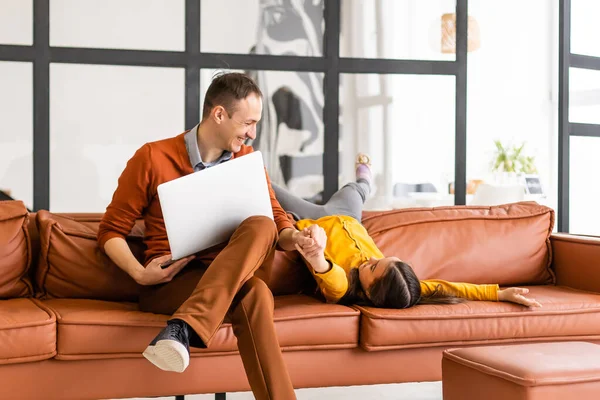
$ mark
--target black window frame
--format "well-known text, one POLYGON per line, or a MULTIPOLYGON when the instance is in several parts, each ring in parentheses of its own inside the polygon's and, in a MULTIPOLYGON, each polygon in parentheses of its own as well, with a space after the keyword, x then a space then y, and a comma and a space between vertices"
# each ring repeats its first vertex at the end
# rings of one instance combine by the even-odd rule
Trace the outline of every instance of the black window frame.
POLYGON ((323 160, 324 182, 324 200, 329 199, 338 189, 339 161, 339 115, 340 105, 339 92, 340 74, 419 74, 455 76, 456 87, 455 128, 455 204, 464 206, 466 199, 466 132, 467 92, 467 28, 468 0, 456 0, 457 30, 456 60, 452 61, 403 60, 387 59, 345 58, 339 56, 341 0, 325 0, 324 5, 325 30, 323 40, 324 53, 322 57, 280 56, 248 54, 234 54, 201 52, 200 17, 201 11, 200 0, 185 0, 185 51, 175 51, 112 49, 50 46, 49 20, 50 0, 33 0, 33 42, 32 46, 0 44, 0 61, 33 62, 33 210, 50 209, 50 185, 49 72, 51 63, 63 63, 126 66, 147 66, 185 68, 185 127, 191 129, 200 119, 200 69, 205 68, 220 68, 250 70, 311 71, 324 73, 324 153, 323 160))
POLYGON ((593 137, 600 138, 600 124, 570 123, 569 118, 570 90, 569 80, 570 68, 579 68, 600 71, 600 57, 589 56, 571 53, 571 15, 572 5, 571 0, 560 0, 559 8, 559 105, 558 118, 559 122, 558 171, 558 232, 569 232, 570 192, 570 137, 593 137))

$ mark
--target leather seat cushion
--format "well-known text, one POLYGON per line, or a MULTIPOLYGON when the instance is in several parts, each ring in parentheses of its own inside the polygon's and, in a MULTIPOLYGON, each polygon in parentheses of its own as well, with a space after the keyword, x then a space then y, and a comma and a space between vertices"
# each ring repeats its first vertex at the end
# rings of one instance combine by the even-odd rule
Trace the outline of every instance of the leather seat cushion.
POLYGON ((13 364, 52 358, 56 353, 56 320, 54 314, 36 300, 32 299, 16 298, 17 299, 0 300, 0 364, 13 364))
MULTIPOLYGON (((43 302, 57 314, 58 336, 57 359, 86 359, 128 357, 141 357, 141 353, 150 342, 161 330, 169 317, 165 315, 140 312, 136 303, 111 302, 98 300, 74 299, 51 299, 43 302)), ((276 296, 274 318, 280 345, 283 350, 330 349, 356 348, 358 344, 359 314, 357 310, 340 305, 326 304, 314 298, 302 295, 276 296)), ((207 354, 237 352, 237 342, 230 323, 225 321, 213 338, 210 349, 192 349, 192 353, 207 354)))
POLYGON ((538 309, 530 309, 516 304, 501 302, 475 301, 452 305, 420 305, 404 310, 381 309, 366 307, 356 307, 362 311, 360 345, 368 351, 406 348, 463 345, 472 345, 480 343, 490 343, 585 339, 600 340, 600 294, 575 290, 570 288, 557 286, 531 286, 529 296, 539 301, 543 307, 538 309))

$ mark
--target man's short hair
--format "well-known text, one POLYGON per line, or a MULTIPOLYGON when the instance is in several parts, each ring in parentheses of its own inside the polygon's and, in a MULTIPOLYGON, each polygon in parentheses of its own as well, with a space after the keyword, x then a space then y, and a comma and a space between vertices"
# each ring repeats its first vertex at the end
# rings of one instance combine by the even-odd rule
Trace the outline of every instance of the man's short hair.
POLYGON ((262 98, 262 93, 256 83, 249 77, 242 73, 221 73, 214 78, 207 91, 205 97, 202 116, 204 118, 208 116, 213 108, 217 106, 223 106, 230 117, 236 110, 235 108, 238 101, 243 100, 251 94, 255 94, 262 98))

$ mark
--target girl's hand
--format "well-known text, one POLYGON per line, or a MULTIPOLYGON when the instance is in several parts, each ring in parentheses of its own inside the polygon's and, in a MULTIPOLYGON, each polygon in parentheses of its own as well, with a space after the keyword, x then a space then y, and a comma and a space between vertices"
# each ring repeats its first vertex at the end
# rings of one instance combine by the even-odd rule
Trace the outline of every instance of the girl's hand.
POLYGON ((301 246, 296 244, 297 249, 311 267, 318 273, 322 273, 327 272, 330 268, 330 264, 325 260, 324 252, 327 241, 327 237, 324 229, 317 225, 312 225, 302 230, 302 234, 311 239, 311 245, 301 246))
POLYGON ((326 247, 327 241, 327 236, 324 229, 318 225, 314 224, 306 228, 301 233, 308 238, 312 239, 308 245, 301 245, 303 257, 304 255, 306 259, 312 258, 316 258, 324 256, 324 251, 326 247))
POLYGON ((512 287, 509 288, 498 290, 498 300, 501 301, 511 302, 529 307, 542 307, 540 303, 533 299, 524 296, 529 292, 529 289, 523 288, 512 287))

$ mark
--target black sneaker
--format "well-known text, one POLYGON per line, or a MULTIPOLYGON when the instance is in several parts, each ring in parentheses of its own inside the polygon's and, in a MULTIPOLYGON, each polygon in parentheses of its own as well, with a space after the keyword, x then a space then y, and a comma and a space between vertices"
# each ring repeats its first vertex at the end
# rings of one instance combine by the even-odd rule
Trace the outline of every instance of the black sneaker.
POLYGON ((167 327, 160 332, 143 352, 143 356, 159 368, 166 371, 178 372, 182 372, 189 366, 189 333, 187 323, 181 320, 176 319, 167 322, 167 327))

